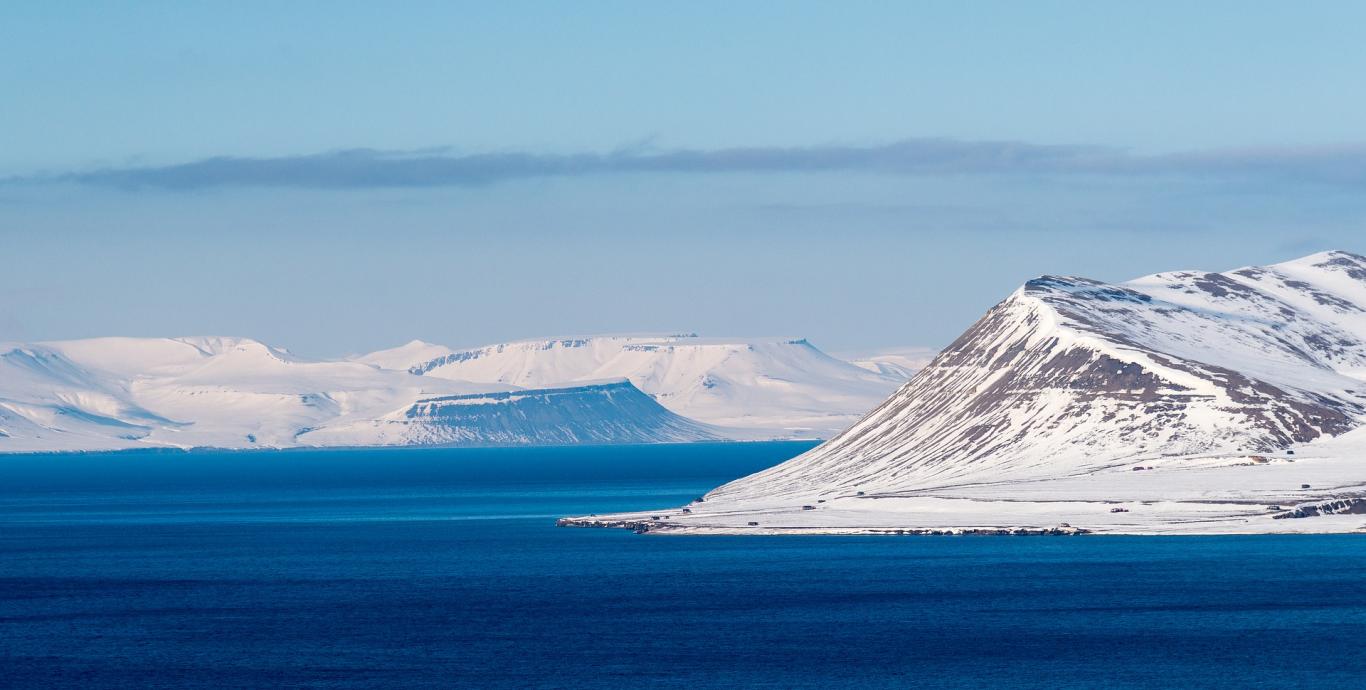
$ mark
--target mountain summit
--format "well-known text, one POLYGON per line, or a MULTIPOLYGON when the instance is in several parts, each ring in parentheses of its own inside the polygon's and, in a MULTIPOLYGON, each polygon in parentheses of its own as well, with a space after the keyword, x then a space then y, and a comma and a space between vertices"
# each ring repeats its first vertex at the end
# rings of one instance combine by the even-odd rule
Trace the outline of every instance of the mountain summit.
MULTIPOLYGON (((1338 250, 1283 263, 1219 273, 1188 271, 1161 273, 1118 284, 1067 276, 1043 276, 1029 281, 992 309, 885 402, 836 438, 785 464, 722 486, 675 524, 681 528, 787 527, 854 530, 861 527, 1044 528, 1030 501, 1077 502, 1075 511, 1063 510, 1068 525, 1133 523, 1132 511, 1093 511, 1088 502, 1121 500, 1140 475, 1144 499, 1172 501, 1206 521, 1221 495, 1234 502, 1218 518, 1235 521, 1256 514, 1250 531, 1289 528, 1267 516, 1267 504, 1301 503, 1366 493, 1366 457, 1314 460, 1314 472, 1332 476, 1330 496, 1313 492, 1318 483, 1290 479, 1308 475, 1309 457, 1346 452, 1366 418, 1366 258, 1338 250), (1294 491, 1251 497, 1249 487, 1291 465, 1288 453, 1300 453, 1282 488, 1294 491), (915 515, 931 495, 940 501, 931 515, 915 515), (750 509, 766 512, 767 520, 747 519, 750 509)), ((1194 519, 1174 508, 1145 512, 1146 525, 1194 519)))
POLYGON ((0 344, 0 453, 162 447, 259 448, 354 445, 524 445, 586 443, 641 443, 788 438, 828 438, 854 421, 904 381, 829 357, 801 339, 717 340, 686 336, 615 336, 556 339, 502 344, 462 352, 421 341, 344 360, 310 360, 250 339, 225 337, 157 338, 101 338, 57 342, 0 344))
POLYGON ((710 424, 731 428, 750 438, 828 438, 846 428, 904 382, 906 377, 866 369, 828 355, 801 338, 721 339, 684 335, 597 336, 520 341, 447 354, 410 368, 413 373, 433 378, 532 387, 575 381, 625 378, 671 411, 710 424))

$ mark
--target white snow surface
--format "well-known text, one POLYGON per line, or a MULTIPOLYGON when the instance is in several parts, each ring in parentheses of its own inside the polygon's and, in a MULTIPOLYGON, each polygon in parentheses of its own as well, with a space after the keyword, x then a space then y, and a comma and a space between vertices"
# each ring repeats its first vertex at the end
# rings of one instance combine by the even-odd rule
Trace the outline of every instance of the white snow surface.
POLYGON ((1045 276, 1030 281, 990 311, 883 403, 842 434, 795 459, 715 489, 702 501, 671 510, 566 519, 569 525, 628 526, 660 533, 801 533, 992 532, 1195 533, 1342 532, 1366 529, 1366 260, 1348 252, 1327 252, 1280 264, 1224 272, 1177 271, 1112 284, 1076 277, 1045 276))
POLYGON ((358 356, 351 358, 355 361, 386 369, 405 370, 437 358, 452 354, 454 351, 446 346, 430 343, 415 339, 403 345, 358 356))
POLYGON ((864 369, 905 381, 909 379, 932 360, 938 351, 932 348, 915 346, 911 347, 887 348, 873 351, 847 352, 833 353, 838 357, 864 369))
MULTIPOLYGON (((541 391, 525 391, 511 385, 427 377, 362 361, 313 361, 246 338, 196 337, 188 338, 102 338, 57 342, 0 344, 0 452, 100 450, 147 447, 205 447, 234 448, 348 445, 607 443, 711 440, 721 437, 718 430, 668 412, 625 382, 569 385, 541 391), (465 397, 461 414, 440 414, 436 401, 465 397)), ((431 348, 408 345, 387 362, 431 348)))
POLYGON ((725 427, 737 438, 829 438, 852 424, 904 381, 903 376, 865 369, 828 355, 800 338, 723 339, 703 338, 692 335, 629 335, 546 339, 500 344, 445 355, 411 368, 425 377, 537 387, 554 383, 624 377, 672 412, 710 424, 725 427))

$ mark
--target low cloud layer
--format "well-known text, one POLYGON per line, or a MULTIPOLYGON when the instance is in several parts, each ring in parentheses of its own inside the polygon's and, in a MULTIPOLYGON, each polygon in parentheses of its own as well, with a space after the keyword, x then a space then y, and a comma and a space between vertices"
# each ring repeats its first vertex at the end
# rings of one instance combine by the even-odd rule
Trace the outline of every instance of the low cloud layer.
POLYGON ((1356 187, 1366 184, 1366 145, 1311 148, 1224 150, 1145 156, 1114 148, 940 139, 913 139, 882 145, 657 150, 646 148, 624 149, 606 153, 542 154, 521 152, 456 154, 440 150, 397 152, 362 149, 275 158, 217 157, 169 166, 109 168, 39 177, 17 177, 3 181, 9 184, 72 183, 110 188, 184 190, 230 187, 337 189, 403 188, 475 186, 522 179, 658 173, 691 174, 856 173, 911 176, 1185 176, 1217 180, 1268 180, 1356 187))

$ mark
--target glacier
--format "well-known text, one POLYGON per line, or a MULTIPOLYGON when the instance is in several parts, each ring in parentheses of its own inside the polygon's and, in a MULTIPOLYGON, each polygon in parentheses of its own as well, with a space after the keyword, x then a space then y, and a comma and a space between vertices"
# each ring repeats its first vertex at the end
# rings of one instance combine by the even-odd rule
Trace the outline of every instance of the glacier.
POLYGON ((1366 528, 1366 257, 1335 250, 1269 266, 1223 272, 1174 271, 1114 284, 1073 276, 1044 276, 1028 281, 979 320, 889 398, 845 431, 796 459, 719 487, 688 507, 642 513, 566 519, 563 524, 622 526, 659 533, 1197 533, 1342 532, 1366 528))

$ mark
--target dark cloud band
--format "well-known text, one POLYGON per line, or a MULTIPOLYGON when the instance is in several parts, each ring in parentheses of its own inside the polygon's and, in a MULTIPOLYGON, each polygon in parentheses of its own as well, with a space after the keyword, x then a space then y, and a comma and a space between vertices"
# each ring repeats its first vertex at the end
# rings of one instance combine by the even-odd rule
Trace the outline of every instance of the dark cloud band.
POLYGON ((979 175, 1055 175, 1066 176, 1181 175, 1221 179, 1244 177, 1356 186, 1366 183, 1366 146, 1345 146, 1305 149, 1226 150, 1141 157, 1118 148, 939 139, 915 139, 880 145, 657 150, 637 148, 604 153, 543 154, 519 152, 458 155, 439 150, 400 152, 358 149, 310 155, 272 158, 216 157, 182 164, 154 167, 109 168, 44 177, 9 178, 8 184, 58 182, 131 189, 149 188, 188 190, 222 187, 343 189, 472 186, 522 179, 623 174, 664 173, 690 174, 859 172, 872 174, 926 176, 979 175))

